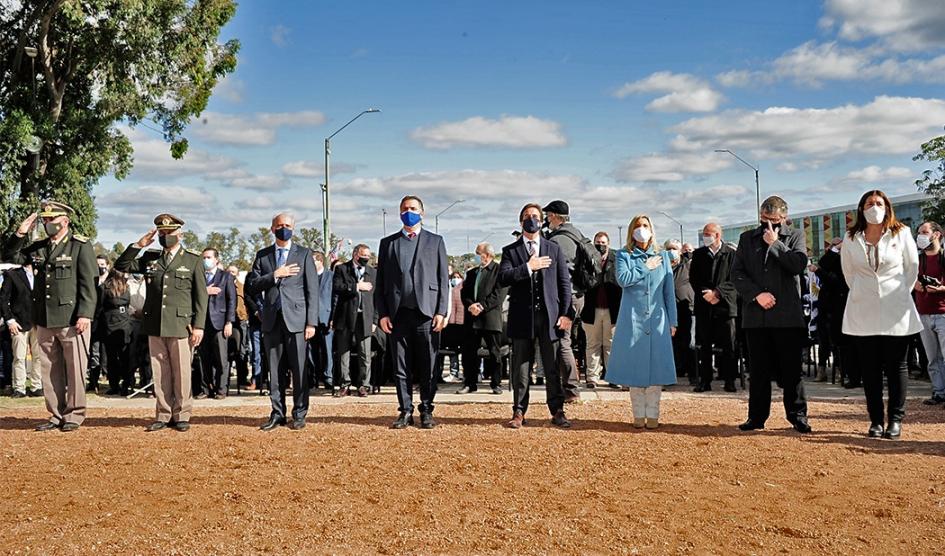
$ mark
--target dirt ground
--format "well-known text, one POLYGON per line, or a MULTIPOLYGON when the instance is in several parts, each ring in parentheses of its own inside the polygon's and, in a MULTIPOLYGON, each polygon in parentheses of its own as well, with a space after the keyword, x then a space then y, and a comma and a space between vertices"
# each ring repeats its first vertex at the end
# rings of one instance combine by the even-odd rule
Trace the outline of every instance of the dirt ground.
POLYGON ((502 427, 510 408, 497 404, 441 404, 436 411, 441 426, 432 431, 387 429, 396 411, 391 404, 313 405, 306 430, 265 433, 255 429, 268 414, 264 407, 198 409, 190 432, 142 432, 152 413, 136 409, 95 409, 80 431, 37 433, 30 430, 45 413, 37 408, 0 411, 0 471, 7 492, 0 497, 0 552, 14 554, 430 554, 434 553, 717 554, 828 553, 837 554, 941 554, 945 541, 945 411, 910 401, 902 441, 867 440, 863 402, 812 402, 812 436, 797 436, 780 416, 773 416, 766 431, 742 434, 733 427, 746 415, 743 399, 664 399, 663 426, 656 432, 630 428, 629 402, 594 402, 568 408, 576 426, 571 431, 550 428, 543 407, 533 406, 528 427, 516 432, 502 427))

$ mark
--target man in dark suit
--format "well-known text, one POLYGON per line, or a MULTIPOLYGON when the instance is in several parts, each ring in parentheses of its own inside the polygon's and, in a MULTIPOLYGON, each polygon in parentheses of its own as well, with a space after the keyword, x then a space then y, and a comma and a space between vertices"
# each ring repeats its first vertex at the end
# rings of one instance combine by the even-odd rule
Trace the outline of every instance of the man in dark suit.
MULTIPOLYGON (((334 309, 333 281, 334 271, 324 265, 325 257, 323 253, 315 252, 313 258, 319 282, 319 302, 318 323, 316 335, 309 342, 307 370, 311 388, 316 389, 320 378, 327 389, 331 389, 335 383, 332 375, 334 371, 335 364, 333 350, 333 332, 331 325, 334 309)), ((335 392, 336 397, 340 390, 335 386, 335 392)))
POLYGON ((539 204, 527 204, 519 213, 523 231, 521 239, 503 248, 499 271, 498 284, 509 289, 508 335, 512 341, 513 358, 511 372, 514 398, 513 417, 507 426, 518 429, 523 425, 529 399, 529 370, 535 354, 536 338, 545 374, 547 402, 555 426, 568 429, 571 425, 564 412, 564 391, 556 358, 560 338, 567 333, 572 324, 571 281, 566 259, 559 246, 554 242, 540 237, 542 214, 539 204))
POLYGON ((613 336, 619 312, 622 294, 622 289, 616 281, 615 254, 610 248, 610 239, 606 232, 600 231, 594 237, 594 245, 600 255, 600 264, 599 283, 588 290, 582 303, 581 322, 586 340, 586 386, 591 389, 596 389, 602 370, 606 368, 611 353, 613 336))
POLYGON ((305 370, 306 344, 316 333, 319 306, 318 293, 318 279, 311 251, 291 241, 295 223, 293 215, 281 213, 273 218, 271 227, 276 243, 263 249, 257 253, 247 280, 245 291, 249 295, 262 294, 261 325, 266 355, 269 363, 271 410, 270 419, 259 428, 268 432, 287 423, 285 394, 288 383, 288 373, 280 363, 285 361, 291 374, 293 389, 292 429, 297 430, 304 429, 309 400, 309 390, 305 370))
POLYGON ((352 383, 358 387, 358 396, 363 397, 370 393, 371 361, 371 343, 377 320, 374 308, 373 292, 376 279, 376 271, 368 265, 370 258, 370 249, 367 245, 359 244, 353 249, 352 260, 337 266, 334 274, 333 293, 337 300, 333 318, 335 352, 337 357, 336 373, 341 395, 346 395, 352 383))
POLYGON ((436 426, 432 416, 436 384, 433 368, 438 345, 438 333, 445 327, 449 300, 448 269, 445 244, 442 237, 422 228, 423 204, 420 198, 408 195, 402 199, 399 207, 403 229, 381 240, 378 252, 378 264, 374 301, 381 329, 391 335, 389 348, 393 357, 400 413, 391 428, 402 429, 413 423, 413 408, 412 383, 415 378, 420 383, 420 406, 421 428, 430 429, 436 426))
POLYGON ((806 329, 801 298, 800 276, 805 272, 808 261, 803 233, 786 225, 788 205, 779 197, 772 195, 761 204, 761 226, 741 234, 733 263, 732 280, 743 301, 742 322, 748 346, 750 381, 748 419, 738 427, 744 431, 763 429, 770 412, 772 378, 776 378, 783 389, 783 401, 787 419, 799 433, 809 433, 811 428, 808 422, 806 396, 801 376, 803 343, 806 337, 806 329))
POLYGON ((24 258, 22 267, 9 269, 4 274, 3 282, 0 286, 0 312, 10 332, 13 358, 12 368, 13 376, 13 397, 42 396, 42 386, 38 360, 39 352, 36 333, 32 324, 32 291, 35 279, 31 260, 24 258), (28 349, 32 351, 33 360, 28 373, 26 366, 28 349), (31 383, 28 391, 26 387, 27 377, 31 383))
POLYGON ((228 273, 219 268, 219 255, 216 249, 208 247, 202 253, 203 266, 209 300, 203 340, 199 347, 202 376, 195 397, 199 399, 209 397, 219 399, 225 399, 228 392, 230 365, 228 354, 228 341, 233 332, 233 323, 236 319, 236 310, 237 298, 234 278, 228 273))
POLYGON ((692 345, 692 331, 694 294, 690 279, 691 252, 687 251, 684 245, 678 239, 671 239, 664 242, 664 247, 670 254, 673 273, 674 288, 677 310, 677 330, 672 339, 674 359, 677 371, 677 376, 687 376, 691 385, 699 384, 696 354, 692 345))
POLYGON ((456 393, 463 394, 477 391, 480 363, 483 359, 478 352, 482 345, 489 352, 485 360, 484 370, 490 377, 490 384, 493 395, 503 393, 500 386, 502 375, 500 341, 502 329, 502 307, 509 289, 498 284, 499 265, 495 261, 495 251, 489 243, 481 243, 476 247, 475 254, 478 264, 468 271, 462 285, 461 297, 465 312, 464 327, 463 364, 464 386, 456 393))
POLYGON ((689 276, 695 299, 694 310, 696 321, 696 343, 698 347, 700 383, 694 388, 696 392, 710 391, 713 374, 713 350, 718 349, 718 354, 715 358, 726 392, 736 392, 735 381, 737 370, 737 363, 735 355, 735 318, 737 314, 737 292, 731 276, 735 250, 722 242, 721 226, 711 221, 703 227, 703 245, 694 251, 689 276))

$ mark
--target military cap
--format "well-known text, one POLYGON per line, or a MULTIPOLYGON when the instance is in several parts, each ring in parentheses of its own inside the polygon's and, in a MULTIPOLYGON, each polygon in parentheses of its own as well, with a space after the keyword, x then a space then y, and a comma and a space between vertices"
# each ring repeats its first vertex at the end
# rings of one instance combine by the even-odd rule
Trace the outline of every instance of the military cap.
POLYGON ((166 213, 162 213, 155 217, 154 222, 155 225, 158 230, 165 230, 170 231, 177 230, 186 223, 176 216, 166 213))
POLYGON ((561 200, 555 200, 550 203, 542 209, 543 212, 555 214, 560 215, 569 215, 569 205, 565 201, 561 200))
POLYGON ((71 207, 63 203, 50 200, 41 202, 41 209, 39 215, 40 218, 53 218, 61 216, 68 216, 76 212, 71 207))

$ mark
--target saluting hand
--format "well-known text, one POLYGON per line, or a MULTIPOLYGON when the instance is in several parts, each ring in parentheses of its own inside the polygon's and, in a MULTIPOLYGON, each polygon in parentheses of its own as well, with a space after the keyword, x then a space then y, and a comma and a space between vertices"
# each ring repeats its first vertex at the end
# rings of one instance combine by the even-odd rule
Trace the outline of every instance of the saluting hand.
POLYGON ((137 247, 141 248, 141 249, 145 248, 153 242, 155 235, 157 231, 156 228, 152 228, 145 234, 136 242, 137 247))
POLYGON ((38 212, 33 212, 22 221, 17 230, 16 234, 19 236, 24 236, 28 234, 32 229, 36 223, 38 216, 38 212))

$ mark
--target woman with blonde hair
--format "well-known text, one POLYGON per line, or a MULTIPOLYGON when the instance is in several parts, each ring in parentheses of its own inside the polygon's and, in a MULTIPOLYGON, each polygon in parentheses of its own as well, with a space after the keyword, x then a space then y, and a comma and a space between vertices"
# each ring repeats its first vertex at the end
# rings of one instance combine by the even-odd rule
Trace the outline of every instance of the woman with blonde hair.
POLYGON ((842 322, 842 333, 853 337, 853 348, 861 375, 871 424, 868 430, 868 437, 899 438, 905 410, 907 375, 905 362, 910 336, 922 330, 921 320, 911 295, 918 277, 919 265, 917 246, 908 227, 896 219, 893 208, 887 196, 879 189, 864 193, 858 204, 856 219, 845 235, 840 253, 842 271, 850 290, 842 322), (883 394, 883 376, 888 382, 888 409, 884 413, 883 394))
POLYGON ((659 251, 651 220, 646 214, 634 216, 629 225, 626 246, 616 252, 615 263, 617 283, 622 289, 622 296, 610 360, 607 371, 607 380, 614 384, 629 386, 635 428, 658 428, 661 391, 663 386, 676 383, 676 372, 671 341, 677 327, 677 311, 670 253, 659 251))

